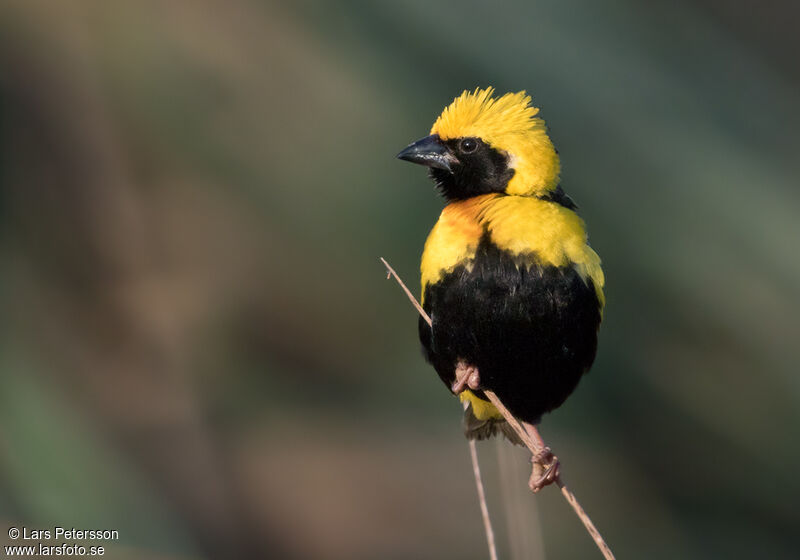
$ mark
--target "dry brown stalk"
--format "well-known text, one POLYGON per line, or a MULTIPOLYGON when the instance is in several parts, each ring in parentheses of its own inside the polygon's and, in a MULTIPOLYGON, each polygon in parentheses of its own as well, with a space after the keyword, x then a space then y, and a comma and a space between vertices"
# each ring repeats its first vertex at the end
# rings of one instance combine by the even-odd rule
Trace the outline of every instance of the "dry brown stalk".
POLYGON ((495 538, 488 509, 477 453, 475 440, 470 439, 469 442, 470 453, 480 506, 483 523, 490 555, 490 560, 498 560, 495 538))
MULTIPOLYGON (((613 553, 575 496, 568 488, 561 478, 560 472, 554 482, 560 489, 562 494, 583 524, 606 560, 615 560, 613 553)), ((529 426, 534 432, 534 438, 508 410, 494 392, 483 389, 485 394, 519 436, 534 457, 540 456, 544 448, 541 437, 533 426, 529 426)), ((387 261, 381 257, 380 259, 386 268, 388 273, 387 278, 394 277, 411 302, 429 326, 433 326, 431 319, 401 279, 387 261)), ((482 511, 485 506, 485 499, 480 496, 482 505, 482 511)))

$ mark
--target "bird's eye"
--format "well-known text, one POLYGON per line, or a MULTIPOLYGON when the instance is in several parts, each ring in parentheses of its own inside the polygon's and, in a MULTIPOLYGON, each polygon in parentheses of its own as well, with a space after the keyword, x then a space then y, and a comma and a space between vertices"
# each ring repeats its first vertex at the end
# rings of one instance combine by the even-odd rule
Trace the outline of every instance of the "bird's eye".
POLYGON ((476 150, 478 146, 478 144, 476 140, 472 138, 466 138, 460 141, 460 151, 464 153, 470 153, 476 150))

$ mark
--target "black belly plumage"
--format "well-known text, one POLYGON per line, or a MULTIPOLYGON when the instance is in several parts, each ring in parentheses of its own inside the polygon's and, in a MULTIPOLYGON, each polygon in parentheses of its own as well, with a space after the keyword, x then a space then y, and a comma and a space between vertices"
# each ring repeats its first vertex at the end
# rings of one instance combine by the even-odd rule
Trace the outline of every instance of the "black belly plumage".
MULTIPOLYGON (((420 337, 425 355, 449 389, 455 379, 455 365, 460 359, 478 368, 482 387, 494 391, 512 414, 524 421, 538 423, 542 415, 560 406, 573 391, 594 360, 597 346, 597 333, 601 318, 599 301, 591 279, 583 280, 574 268, 539 264, 535 255, 516 257, 494 245, 487 232, 482 238, 470 266, 460 265, 424 290, 424 308, 433 320, 432 328, 422 319, 419 325, 420 337)), ((485 397, 479 390, 476 396, 485 397)))

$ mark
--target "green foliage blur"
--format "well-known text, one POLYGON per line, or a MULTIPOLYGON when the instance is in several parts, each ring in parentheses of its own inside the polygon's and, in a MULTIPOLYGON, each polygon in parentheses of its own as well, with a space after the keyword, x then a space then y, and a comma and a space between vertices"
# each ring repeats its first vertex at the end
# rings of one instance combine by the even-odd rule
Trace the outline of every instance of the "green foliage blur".
MULTIPOLYGON (((563 462, 565 477, 620 559, 797 558, 800 490, 800 252, 798 7, 788 2, 591 2, 356 2, 351 3, 183 0, 156 2, 11 0, 0 4, 0 541, 10 526, 117 529, 121 540, 107 543, 107 558, 485 559, 487 555, 458 406, 419 355, 415 312, 377 260, 383 255, 417 292, 421 247, 443 204, 422 169, 393 159, 395 153, 427 132, 441 109, 463 90, 493 84, 500 92, 527 89, 541 108, 563 162, 562 186, 577 202, 606 270, 608 302, 596 365, 564 407, 543 419, 542 432, 563 462)), ((591 541, 556 490, 527 495, 524 453, 497 459, 494 442, 480 445, 503 558, 600 558, 591 541)))

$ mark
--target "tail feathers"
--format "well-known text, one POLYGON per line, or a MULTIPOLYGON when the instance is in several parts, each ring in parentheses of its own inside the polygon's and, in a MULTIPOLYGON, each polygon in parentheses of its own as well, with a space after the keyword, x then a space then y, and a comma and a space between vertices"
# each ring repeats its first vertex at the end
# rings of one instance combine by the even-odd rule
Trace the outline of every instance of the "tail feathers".
POLYGON ((485 440, 500 433, 509 441, 513 444, 523 446, 524 444, 518 435, 504 419, 500 418, 491 418, 483 420, 478 419, 473 413, 471 403, 465 410, 463 423, 465 436, 469 439, 480 440, 485 440))

